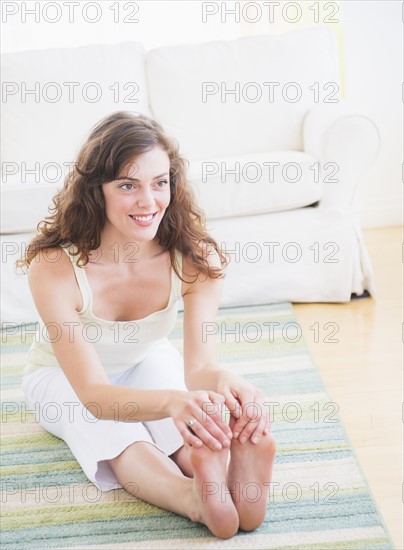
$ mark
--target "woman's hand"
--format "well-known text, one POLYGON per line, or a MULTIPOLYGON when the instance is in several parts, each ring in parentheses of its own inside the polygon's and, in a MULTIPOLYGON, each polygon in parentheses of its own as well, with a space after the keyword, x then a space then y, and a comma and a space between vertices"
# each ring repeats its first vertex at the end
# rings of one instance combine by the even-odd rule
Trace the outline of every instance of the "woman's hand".
POLYGON ((232 433, 228 424, 223 419, 222 412, 225 400, 223 396, 215 392, 211 391, 198 390, 189 392, 183 391, 176 392, 170 404, 170 415, 181 434, 185 442, 193 446, 199 447, 205 444, 213 450, 219 450, 225 447, 229 447, 232 437, 232 433))
POLYGON ((265 398, 259 389, 240 377, 231 373, 224 372, 220 375, 217 390, 224 397, 225 403, 231 414, 231 420, 230 425, 232 429, 234 438, 239 439, 240 443, 244 443, 250 438, 253 443, 258 443, 261 437, 268 434, 270 430, 270 426, 269 411, 265 404, 265 398))

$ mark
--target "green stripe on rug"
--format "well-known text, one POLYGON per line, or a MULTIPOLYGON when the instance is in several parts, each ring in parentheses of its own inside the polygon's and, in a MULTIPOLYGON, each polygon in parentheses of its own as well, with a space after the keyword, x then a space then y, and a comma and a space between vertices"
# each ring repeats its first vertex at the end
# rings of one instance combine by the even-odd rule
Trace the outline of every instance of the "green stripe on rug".
MULTIPOLYGON (((219 542, 205 527, 136 499, 120 488, 102 494, 86 477, 64 441, 50 434, 36 423, 33 413, 28 411, 20 386, 26 356, 32 337, 32 325, 23 327, 13 334, 2 333, 2 417, 2 548, 7 550, 57 548, 169 548, 253 548, 293 550, 393 549, 393 545, 338 415, 338 409, 327 394, 302 337, 296 338, 296 321, 291 303, 219 309, 216 338, 219 363, 233 369, 263 390, 273 413, 272 431, 277 442, 277 451, 266 519, 254 533, 239 533, 231 539, 219 542)), ((182 332, 183 314, 181 311, 169 339, 182 354, 182 332)))

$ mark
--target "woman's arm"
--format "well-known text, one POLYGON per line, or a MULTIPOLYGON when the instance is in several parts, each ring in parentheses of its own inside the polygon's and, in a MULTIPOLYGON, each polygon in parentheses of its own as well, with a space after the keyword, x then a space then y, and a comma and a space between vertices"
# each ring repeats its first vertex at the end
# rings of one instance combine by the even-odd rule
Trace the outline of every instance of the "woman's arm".
POLYGON ((168 417, 172 417, 185 441, 194 445, 200 445, 204 442, 213 449, 219 443, 223 444, 225 437, 223 431, 210 417, 204 431, 196 436, 190 432, 186 423, 189 418, 202 416, 204 404, 221 397, 213 392, 200 391, 190 392, 175 390, 140 390, 111 384, 94 346, 83 338, 83 330, 73 330, 73 339, 69 328, 82 326, 78 312, 82 306, 82 299, 69 258, 57 250, 47 250, 38 254, 30 265, 28 279, 32 295, 40 316, 44 322, 58 362, 81 403, 98 419, 131 422, 156 420, 168 417))
MULTIPOLYGON (((183 296, 184 308, 184 358, 185 382, 189 390, 202 389, 216 391, 220 377, 224 371, 219 366, 216 353, 216 335, 219 329, 216 317, 220 302, 223 286, 223 279, 212 279, 199 275, 197 280, 191 284, 183 296)), ((208 255, 209 266, 221 268, 220 259, 215 250, 208 255)), ((183 262, 183 269, 185 273, 191 272, 192 277, 196 275, 191 264, 184 257, 183 262)))
MULTIPOLYGON (((217 322, 217 313, 220 303, 224 279, 199 278, 193 283, 183 297, 184 305, 184 356, 185 382, 189 390, 201 389, 215 391, 222 395, 232 417, 231 425, 233 430, 234 437, 240 436, 240 442, 251 437, 252 441, 257 437, 269 432, 269 415, 265 405, 264 397, 260 390, 236 374, 219 366, 216 353, 216 334, 220 334, 220 328, 217 322)), ((221 267, 219 255, 212 249, 208 257, 209 264, 213 267, 221 267)), ((187 264, 186 272, 191 267, 187 264)))

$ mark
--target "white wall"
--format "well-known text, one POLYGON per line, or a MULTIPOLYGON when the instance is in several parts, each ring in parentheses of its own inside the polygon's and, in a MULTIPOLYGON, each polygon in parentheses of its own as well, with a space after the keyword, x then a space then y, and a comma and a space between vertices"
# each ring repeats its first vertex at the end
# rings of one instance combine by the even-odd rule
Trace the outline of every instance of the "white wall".
POLYGON ((362 1, 350 0, 344 3, 344 32, 346 97, 362 107, 363 111, 370 115, 377 125, 381 134, 381 148, 378 159, 367 174, 362 177, 360 184, 361 219, 362 227, 371 227, 403 224, 402 203, 403 122, 402 99, 403 59, 402 35, 403 31, 402 14, 403 4, 399 1, 384 0, 378 1, 362 1))
POLYGON ((82 5, 70 10, 73 23, 69 23, 69 9, 67 5, 75 2, 71 0, 43 1, 11 1, 1 0, 2 22, 6 16, 6 24, 2 23, 2 52, 63 47, 75 47, 89 44, 104 43, 117 43, 130 40, 143 43, 146 50, 166 45, 206 41, 218 39, 232 39, 240 36, 240 26, 224 25, 215 18, 207 18, 206 23, 202 21, 202 2, 198 0, 127 0, 79 0, 82 5), (34 10, 35 4, 39 5, 36 14, 29 15, 24 9, 34 10), (16 14, 5 15, 7 11, 16 9, 16 14), (51 7, 57 3, 59 7, 51 7))
MULTIPOLYGON (((381 133, 382 143, 378 159, 368 173, 361 178, 359 193, 361 200, 361 219, 363 227, 387 226, 403 223, 402 208, 402 114, 401 89, 403 58, 402 37, 402 2, 393 0, 345 0, 340 11, 338 30, 343 36, 343 65, 345 76, 345 96, 359 105, 376 123, 381 133)), ((98 43, 114 43, 129 40, 142 42, 147 50, 164 45, 206 41, 222 39, 229 40, 249 34, 286 32, 294 29, 279 25, 279 18, 272 24, 254 24, 254 28, 243 20, 239 22, 229 16, 224 24, 219 17, 208 17, 205 23, 202 19, 202 2, 198 0, 117 2, 107 0, 92 2, 83 0, 74 13, 74 22, 69 22, 68 2, 12 2, 2 1, 2 52, 77 46, 98 43), (26 13, 24 20, 24 8, 32 9, 39 4, 39 12, 35 15, 26 13), (138 22, 124 22, 124 19, 138 19, 138 22), (136 5, 140 7, 138 13, 133 13, 136 5), (60 15, 60 20, 53 23, 46 20, 55 20, 60 15), (88 22, 99 16, 97 23, 88 22), (110 8, 115 5, 115 12, 110 8)), ((236 2, 226 2, 230 9, 236 2)), ((299 26, 306 25, 307 21, 302 20, 299 26)), ((245 0, 240 5, 247 4, 245 0)))

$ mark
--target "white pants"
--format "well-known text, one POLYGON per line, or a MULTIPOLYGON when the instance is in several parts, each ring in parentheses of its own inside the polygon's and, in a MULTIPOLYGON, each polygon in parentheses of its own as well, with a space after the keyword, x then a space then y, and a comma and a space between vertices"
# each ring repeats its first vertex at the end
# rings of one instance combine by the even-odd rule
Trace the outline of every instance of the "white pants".
MULTIPOLYGON (((150 442, 168 456, 183 445, 183 439, 171 418, 145 422, 120 422, 113 420, 100 420, 82 405, 60 366, 41 368, 24 376, 21 387, 28 406, 35 411, 36 419, 44 429, 65 441, 86 475, 102 492, 121 487, 107 461, 117 456, 131 444, 137 441, 150 442)), ((181 355, 167 338, 154 347, 143 361, 119 373, 108 377, 112 384, 142 389, 175 389, 187 391, 184 381, 183 360, 181 355)), ((128 406, 127 417, 134 413, 134 408, 128 406)))

